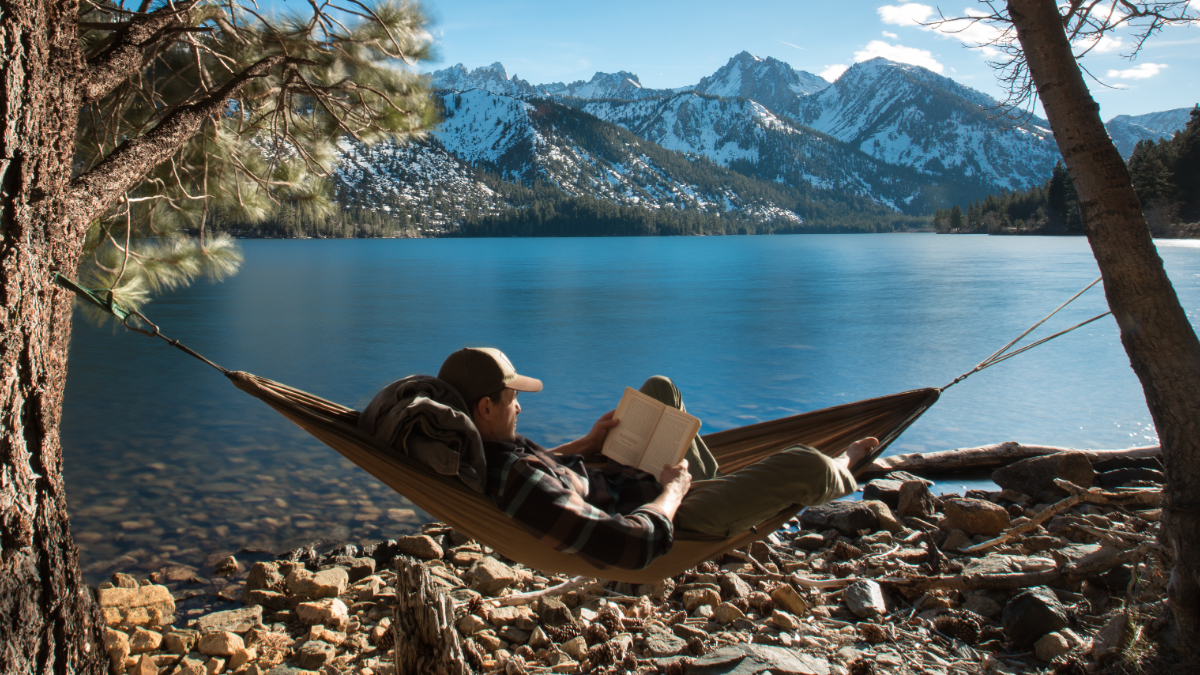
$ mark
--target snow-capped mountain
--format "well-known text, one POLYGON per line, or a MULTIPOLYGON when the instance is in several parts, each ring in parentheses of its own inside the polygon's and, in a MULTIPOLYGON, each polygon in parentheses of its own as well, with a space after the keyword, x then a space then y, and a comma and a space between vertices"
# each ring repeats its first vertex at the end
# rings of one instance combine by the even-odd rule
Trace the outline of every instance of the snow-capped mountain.
POLYGON ((1157 141, 1164 138, 1172 138, 1175 132, 1183 130, 1190 118, 1191 108, 1181 108, 1172 110, 1135 116, 1119 115, 1106 122, 1105 126, 1115 145, 1124 159, 1129 160, 1138 141, 1143 140, 1152 140, 1157 141))
POLYGON ((797 100, 795 108, 781 112, 796 121, 842 141, 890 165, 910 167, 928 175, 940 183, 954 182, 986 186, 991 191, 1022 189, 1042 182, 1049 176, 1059 155, 1047 122, 1035 118, 1018 126, 1013 120, 998 116, 999 103, 987 96, 923 68, 877 58, 851 66, 834 84, 812 95, 797 100))
POLYGON ((630 100, 671 95, 675 90, 643 88, 637 75, 623 71, 616 73, 597 73, 588 81, 580 80, 569 84, 559 83, 532 85, 515 75, 510 79, 503 65, 499 62, 469 71, 461 64, 431 73, 431 85, 435 90, 448 91, 467 91, 473 89, 480 89, 493 93, 522 98, 559 96, 592 99, 614 98, 630 100))
POLYGON ((786 63, 770 57, 763 59, 744 51, 730 59, 728 63, 710 76, 704 77, 690 90, 698 93, 727 98, 741 98, 753 100, 775 111, 785 111, 793 108, 798 98, 820 91, 831 85, 826 80, 810 73, 796 70, 786 63))

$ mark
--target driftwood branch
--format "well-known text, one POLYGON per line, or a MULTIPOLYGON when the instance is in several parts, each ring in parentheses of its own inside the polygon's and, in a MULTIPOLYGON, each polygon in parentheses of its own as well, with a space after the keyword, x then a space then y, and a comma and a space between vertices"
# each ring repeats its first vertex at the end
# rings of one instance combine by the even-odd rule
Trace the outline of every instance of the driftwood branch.
POLYGON ((1006 466, 1020 460, 1063 452, 1079 452, 1093 462, 1115 459, 1141 459, 1161 456, 1161 446, 1150 446, 1122 449, 1101 450, 1087 449, 1081 450, 1050 446, 1023 445, 1013 441, 985 446, 928 453, 914 453, 880 458, 867 467, 862 475, 866 477, 880 476, 893 471, 904 471, 919 475, 949 474, 972 471, 990 470, 1006 466))
POLYGON ((554 597, 563 595, 573 590, 593 583, 595 579, 583 576, 579 576, 559 585, 544 589, 520 594, 516 594, 500 598, 495 598, 484 601, 495 603, 496 607, 526 605, 544 597, 554 597))

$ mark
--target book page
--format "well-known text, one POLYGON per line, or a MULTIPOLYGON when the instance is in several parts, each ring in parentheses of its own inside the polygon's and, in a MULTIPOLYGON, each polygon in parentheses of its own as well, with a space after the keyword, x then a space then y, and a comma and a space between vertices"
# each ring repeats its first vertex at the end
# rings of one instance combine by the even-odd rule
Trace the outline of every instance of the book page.
POLYGON ((622 464, 637 467, 655 429, 664 406, 653 399, 628 388, 614 416, 620 423, 608 433, 602 452, 607 456, 622 464))
POLYGON ((664 465, 674 466, 682 460, 700 426, 700 420, 688 414, 668 406, 664 411, 651 439, 643 455, 639 468, 657 476, 661 474, 664 465))

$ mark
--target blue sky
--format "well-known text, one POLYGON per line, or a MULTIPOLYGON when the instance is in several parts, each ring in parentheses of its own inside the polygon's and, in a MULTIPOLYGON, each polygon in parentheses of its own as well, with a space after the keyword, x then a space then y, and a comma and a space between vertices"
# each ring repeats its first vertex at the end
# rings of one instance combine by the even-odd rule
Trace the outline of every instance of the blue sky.
MULTIPOLYGON (((500 61, 511 74, 535 84, 590 79, 595 72, 628 71, 638 75, 644 86, 662 88, 693 84, 744 50, 761 57, 770 56, 829 79, 851 64, 877 56, 921 65, 998 98, 1003 96, 984 50, 965 48, 964 43, 986 38, 987 30, 979 25, 955 36, 920 27, 915 21, 935 17, 938 7, 949 17, 979 10, 971 0, 957 0, 951 4, 863 1, 763 0, 737 4, 713 0, 609 0, 602 2, 527 0, 426 0, 422 3, 431 17, 440 60, 421 69, 429 71, 461 63, 470 69, 500 61)), ((1140 114, 1190 106, 1200 102, 1200 26, 1170 28, 1150 42, 1135 61, 1124 60, 1132 36, 1119 34, 1083 59, 1089 70, 1111 88, 1089 81, 1104 120, 1119 114, 1140 114)))

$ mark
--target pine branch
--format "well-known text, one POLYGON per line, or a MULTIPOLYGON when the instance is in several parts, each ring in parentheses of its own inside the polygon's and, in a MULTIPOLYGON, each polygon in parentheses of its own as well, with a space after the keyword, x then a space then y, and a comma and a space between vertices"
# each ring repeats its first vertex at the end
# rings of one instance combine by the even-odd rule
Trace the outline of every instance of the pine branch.
POLYGON ((272 55, 262 59, 232 78, 216 91, 194 103, 180 106, 167 114, 161 122, 146 134, 126 140, 90 170, 72 180, 69 186, 68 212, 75 223, 84 227, 98 218, 127 191, 143 179, 148 172, 165 160, 189 139, 199 132, 206 120, 224 110, 228 100, 250 81, 265 75, 276 66, 304 61, 281 55, 272 55))
POLYGON ((201 0, 183 0, 173 6, 167 5, 151 13, 137 15, 126 23, 112 36, 110 44, 101 52, 88 60, 86 79, 81 88, 83 103, 91 103, 99 100, 142 69, 146 52, 162 40, 164 36, 185 28, 181 22, 201 0))

